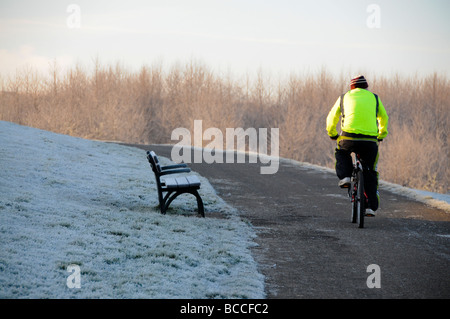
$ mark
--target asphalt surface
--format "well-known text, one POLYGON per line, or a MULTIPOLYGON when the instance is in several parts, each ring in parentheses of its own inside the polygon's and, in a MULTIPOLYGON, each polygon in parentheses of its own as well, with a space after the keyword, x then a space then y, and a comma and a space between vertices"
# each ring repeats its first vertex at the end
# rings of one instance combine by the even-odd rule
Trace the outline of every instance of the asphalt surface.
MULTIPOLYGON (((220 196, 231 205, 239 209, 241 216, 255 227, 257 247, 252 250, 255 259, 259 264, 261 273, 265 275, 266 298, 299 299, 327 299, 332 298, 359 299, 374 298, 407 299, 450 298, 450 213, 434 208, 400 195, 380 190, 381 204, 376 217, 366 219, 365 228, 360 229, 350 221, 350 202, 346 192, 337 187, 337 177, 332 173, 310 169, 282 161, 277 173, 272 175, 260 174, 261 163, 252 164, 246 163, 189 164, 192 170, 207 178, 220 196), (369 265, 380 267, 376 270, 369 265), (376 283, 379 287, 371 288, 376 283)), ((171 146, 133 145, 146 150, 154 150, 158 155, 170 158, 171 146)), ((209 207, 205 207, 207 219, 209 207)))

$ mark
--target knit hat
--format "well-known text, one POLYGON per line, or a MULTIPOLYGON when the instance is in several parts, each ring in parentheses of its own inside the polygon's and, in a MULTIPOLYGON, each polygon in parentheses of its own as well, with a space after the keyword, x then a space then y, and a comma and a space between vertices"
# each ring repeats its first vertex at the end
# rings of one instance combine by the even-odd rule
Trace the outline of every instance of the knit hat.
POLYGON ((350 85, 353 89, 353 87, 362 88, 367 88, 368 86, 368 84, 364 76, 362 75, 360 75, 352 79, 351 80, 350 85))

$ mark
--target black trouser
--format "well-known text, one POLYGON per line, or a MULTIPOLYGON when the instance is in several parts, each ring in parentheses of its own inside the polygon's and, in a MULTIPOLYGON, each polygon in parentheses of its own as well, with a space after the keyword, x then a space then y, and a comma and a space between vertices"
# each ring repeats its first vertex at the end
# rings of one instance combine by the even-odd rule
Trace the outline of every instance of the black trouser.
POLYGON ((364 168, 364 184, 365 192, 368 198, 369 208, 375 211, 377 210, 379 205, 378 182, 377 161, 378 163, 378 145, 377 141, 347 139, 343 136, 338 139, 338 143, 335 154, 336 160, 336 173, 339 179, 342 179, 346 177, 351 177, 353 168, 353 164, 351 154, 353 152, 360 154, 361 162, 364 168))

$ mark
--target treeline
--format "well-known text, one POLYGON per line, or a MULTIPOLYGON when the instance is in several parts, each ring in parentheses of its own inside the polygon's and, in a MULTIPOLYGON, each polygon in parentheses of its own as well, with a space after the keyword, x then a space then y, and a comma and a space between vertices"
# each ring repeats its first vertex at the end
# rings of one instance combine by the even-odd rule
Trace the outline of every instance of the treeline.
MULTIPOLYGON (((56 63, 50 67, 48 74, 43 75, 32 69, 26 69, 17 73, 15 77, 1 78, 2 92, 0 96, 0 119, 69 135, 95 139, 121 141, 133 143, 171 143, 171 133, 175 128, 186 127, 192 132, 194 120, 203 120, 203 128, 216 127, 225 132, 226 128, 280 128, 280 156, 334 168, 334 143, 327 137, 325 129, 325 118, 339 95, 349 89, 348 84, 351 75, 336 78, 324 69, 314 74, 292 74, 284 78, 275 78, 261 70, 255 74, 241 77, 215 71, 198 61, 191 61, 166 68, 160 63, 142 67, 137 71, 130 71, 120 63, 113 65, 102 65, 97 58, 90 72, 79 66, 62 72, 56 63)), ((390 117, 389 134, 380 147, 379 171, 382 179, 406 186, 447 193, 449 175, 449 139, 450 83, 444 75, 432 74, 424 77, 380 76, 366 75, 371 90, 379 95, 390 117)))

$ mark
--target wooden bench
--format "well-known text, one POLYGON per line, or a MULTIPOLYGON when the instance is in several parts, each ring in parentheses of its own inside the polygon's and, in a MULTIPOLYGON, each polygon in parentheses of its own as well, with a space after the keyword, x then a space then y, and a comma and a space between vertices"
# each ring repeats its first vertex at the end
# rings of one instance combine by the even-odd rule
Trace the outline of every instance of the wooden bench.
POLYGON ((165 166, 161 166, 155 152, 151 151, 147 151, 147 158, 154 173, 156 179, 158 192, 158 196, 161 213, 165 214, 172 201, 181 194, 188 193, 194 195, 197 200, 198 213, 205 218, 203 202, 201 197, 197 191, 200 189, 201 183, 198 177, 194 175, 190 175, 181 177, 174 177, 160 178, 166 175, 190 172, 190 168, 188 168, 186 164, 178 164, 165 166))

